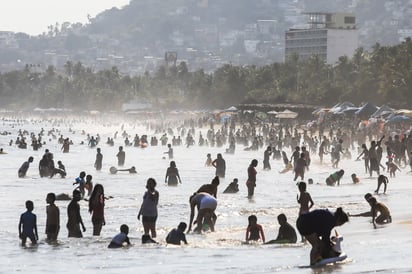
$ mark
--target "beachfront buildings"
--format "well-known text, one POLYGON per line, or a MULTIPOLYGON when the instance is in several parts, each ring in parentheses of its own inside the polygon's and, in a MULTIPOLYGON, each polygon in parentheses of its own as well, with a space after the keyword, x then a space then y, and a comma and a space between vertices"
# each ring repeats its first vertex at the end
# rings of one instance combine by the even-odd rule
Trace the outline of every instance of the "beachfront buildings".
POLYGON ((355 49, 358 48, 358 30, 356 27, 356 17, 351 13, 335 13, 313 12, 305 13, 309 19, 307 25, 303 28, 298 28, 290 29, 285 32, 285 61, 294 56, 298 56, 299 60, 304 60, 314 55, 319 56, 329 64, 334 64, 340 57, 345 55, 349 57, 353 56, 355 49))

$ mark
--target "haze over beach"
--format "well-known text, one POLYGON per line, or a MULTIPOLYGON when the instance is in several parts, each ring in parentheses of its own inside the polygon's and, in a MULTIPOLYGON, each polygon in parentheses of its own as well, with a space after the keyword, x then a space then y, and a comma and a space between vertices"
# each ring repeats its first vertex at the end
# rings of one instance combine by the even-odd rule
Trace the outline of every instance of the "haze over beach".
MULTIPOLYGON (((39 115, 34 113, 27 116, 23 114, 5 114, 1 124, 1 129, 11 134, 0 136, 0 146, 8 154, 0 154, 2 176, 0 197, 2 201, 0 225, 0 257, 0 269, 2 273, 57 273, 91 273, 175 273, 180 270, 189 273, 374 273, 409 273, 412 269, 408 256, 412 239, 410 235, 410 167, 406 166, 391 179, 386 194, 376 195, 377 199, 387 205, 391 211, 393 223, 374 229, 370 217, 351 217, 349 222, 341 227, 337 227, 337 231, 344 236, 343 250, 350 257, 347 263, 314 270, 300 268, 309 264, 310 245, 301 243, 273 245, 243 244, 249 214, 255 214, 264 229, 267 241, 276 238, 279 227, 275 217, 281 213, 285 213, 289 221, 295 228, 299 206, 296 200, 297 188, 291 171, 280 175, 279 170, 283 169, 283 160, 270 159, 272 170, 263 170, 262 160, 264 147, 249 151, 243 144, 238 143, 234 154, 224 153, 227 144, 222 146, 174 145, 174 158, 183 182, 176 187, 171 187, 164 183, 165 172, 170 163, 164 153, 168 148, 163 145, 141 147, 125 146, 122 131, 127 132, 132 141, 134 134, 161 137, 168 127, 173 129, 173 135, 183 135, 176 127, 190 129, 189 125, 181 120, 170 123, 164 119, 157 124, 165 123, 165 129, 158 131, 155 121, 143 115, 136 119, 116 116, 111 114, 73 116, 39 115), (82 239, 68 238, 66 226, 68 201, 56 201, 60 211, 60 231, 57 245, 45 243, 46 205, 45 197, 48 192, 61 193, 71 193, 74 180, 82 170, 92 175, 94 184, 102 184, 105 189, 105 195, 114 197, 105 202, 105 224, 100 236, 92 236, 91 216, 87 211, 88 201, 80 201, 81 213, 86 230, 82 239), (215 169, 204 165, 207 152, 214 158, 221 152, 227 164, 226 177, 221 179, 217 196, 218 200, 216 232, 200 234, 187 233, 188 246, 166 246, 165 238, 168 232, 180 222, 188 222, 190 211, 188 200, 191 194, 214 177, 215 169), (142 224, 136 218, 145 188, 146 179, 150 177, 155 178, 160 195, 158 208, 157 239, 160 245, 141 245, 141 238, 143 231, 142 224), (26 200, 33 200, 39 234, 39 245, 22 249, 18 237, 17 224, 26 200), (54 155, 55 161, 61 160, 66 167, 67 177, 63 179, 58 175, 51 178, 39 177, 38 165, 47 147, 54 155), (46 131, 42 139, 47 143, 36 152, 30 147, 23 149, 7 143, 17 138, 19 128, 37 134, 42 127, 46 131), (133 246, 120 250, 107 249, 107 245, 123 223, 130 227, 129 235, 133 246), (256 189, 254 197, 248 200, 246 184, 247 174, 246 169, 253 158, 258 159, 256 189), (116 153, 122 144, 126 152, 125 167, 136 166, 138 174, 122 172, 110 175, 109 166, 117 166, 116 153), (102 171, 96 171, 93 166, 96 150, 87 145, 87 134, 93 136, 100 135, 102 141, 98 145, 104 154, 102 171), (35 157, 25 178, 17 178, 17 168, 30 156, 35 157), (57 139, 59 133, 73 141, 69 153, 63 153, 57 139), (239 192, 234 194, 221 193, 234 178, 239 178, 239 192), (115 132, 119 133, 112 146, 104 142, 109 137, 116 136, 115 132), (139 121, 152 121, 150 126, 139 121)), ((353 159, 343 159, 338 167, 346 170, 339 186, 327 186, 324 179, 337 169, 331 167, 330 154, 325 155, 324 163, 320 164, 318 155, 313 152, 310 169, 305 176, 315 182, 307 188, 315 203, 314 209, 327 208, 333 211, 341 205, 345 211, 355 214, 366 211, 370 208, 362 196, 376 188, 376 173, 371 177, 365 173, 363 161, 354 161, 358 150, 351 150, 353 159), (361 183, 353 184, 349 177, 352 172, 358 174, 361 183)), ((204 124, 201 128, 195 127, 194 140, 198 140, 201 132, 205 139, 210 125, 204 124)), ((289 157, 292 151, 290 147, 283 147, 289 157)), ((222 124, 215 122, 215 129, 221 129, 222 124)))
POLYGON ((47 32, 47 26, 53 25, 57 22, 60 24, 64 22, 76 23, 79 22, 84 24, 88 22, 87 14, 94 18, 99 13, 105 10, 115 7, 120 8, 130 2, 128 0, 47 0, 2 0, 0 12, 0 31, 24 32, 30 35, 38 35, 47 32))
POLYGON ((412 220, 411 204, 412 152, 412 0, 60 0, 1 0, 0 19, 0 256, 0 273, 117 273, 253 274, 258 273, 412 273, 410 256, 412 220), (317 267, 318 261, 343 259, 343 261, 317 267), (187 244, 174 245, 182 240, 185 223, 187 244), (344 240, 340 249, 330 236, 344 240))

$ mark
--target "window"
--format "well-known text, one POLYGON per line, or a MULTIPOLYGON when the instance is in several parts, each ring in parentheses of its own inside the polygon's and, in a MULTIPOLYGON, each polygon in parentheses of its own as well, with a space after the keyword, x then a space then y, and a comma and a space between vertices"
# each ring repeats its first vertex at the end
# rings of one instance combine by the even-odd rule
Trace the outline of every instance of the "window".
POLYGON ((344 19, 344 23, 347 24, 355 24, 355 17, 353 16, 345 16, 344 19))

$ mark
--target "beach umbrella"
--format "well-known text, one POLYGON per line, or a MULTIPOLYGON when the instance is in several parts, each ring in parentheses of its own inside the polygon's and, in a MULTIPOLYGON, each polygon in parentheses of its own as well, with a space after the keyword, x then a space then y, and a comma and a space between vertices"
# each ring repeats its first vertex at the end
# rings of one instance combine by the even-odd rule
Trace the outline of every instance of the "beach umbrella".
POLYGON ((346 102, 339 103, 332 107, 329 111, 332 113, 336 114, 341 112, 346 109, 350 107, 355 107, 355 105, 353 103, 345 101, 346 102))
POLYGON ((355 115, 353 114, 359 110, 359 108, 357 107, 349 107, 347 108, 340 112, 340 113, 348 115, 355 115))
POLYGON ((364 105, 358 110, 354 113, 359 116, 368 117, 368 118, 379 109, 373 104, 368 102, 364 105))
POLYGON ((251 110, 244 110, 243 113, 253 113, 255 111, 251 110))
POLYGON ((400 110, 396 110, 394 113, 394 114, 399 115, 403 115, 409 117, 411 117, 412 119, 412 110, 404 109, 398 109, 400 110))
POLYGON ((382 105, 376 112, 371 115, 371 117, 375 117, 386 116, 392 113, 394 113, 394 110, 388 106, 386 105, 382 105))

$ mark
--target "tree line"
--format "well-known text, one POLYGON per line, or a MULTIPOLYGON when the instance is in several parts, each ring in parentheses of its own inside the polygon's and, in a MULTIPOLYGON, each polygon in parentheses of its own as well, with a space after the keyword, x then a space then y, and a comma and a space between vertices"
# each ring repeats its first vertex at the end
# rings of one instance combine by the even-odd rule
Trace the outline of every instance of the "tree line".
POLYGON ((412 43, 410 37, 401 43, 393 46, 383 46, 376 44, 369 52, 359 47, 352 57, 343 56, 333 65, 327 64, 317 56, 301 62, 296 56, 284 63, 275 63, 265 66, 234 66, 228 63, 210 74, 202 70, 190 71, 185 61, 173 66, 161 65, 154 73, 134 76, 122 74, 115 66, 110 69, 95 71, 79 62, 75 63, 68 61, 61 70, 57 70, 54 66, 50 65, 44 70, 28 65, 22 70, 0 73, 0 107, 26 109, 37 107, 48 108, 52 107, 79 110, 119 110, 122 104, 133 99, 140 99, 151 102, 155 108, 170 109, 188 109, 221 108, 242 103, 299 103, 315 105, 330 105, 344 101, 350 101, 356 104, 369 101, 378 105, 387 104, 396 108, 409 108, 412 104, 412 43))

